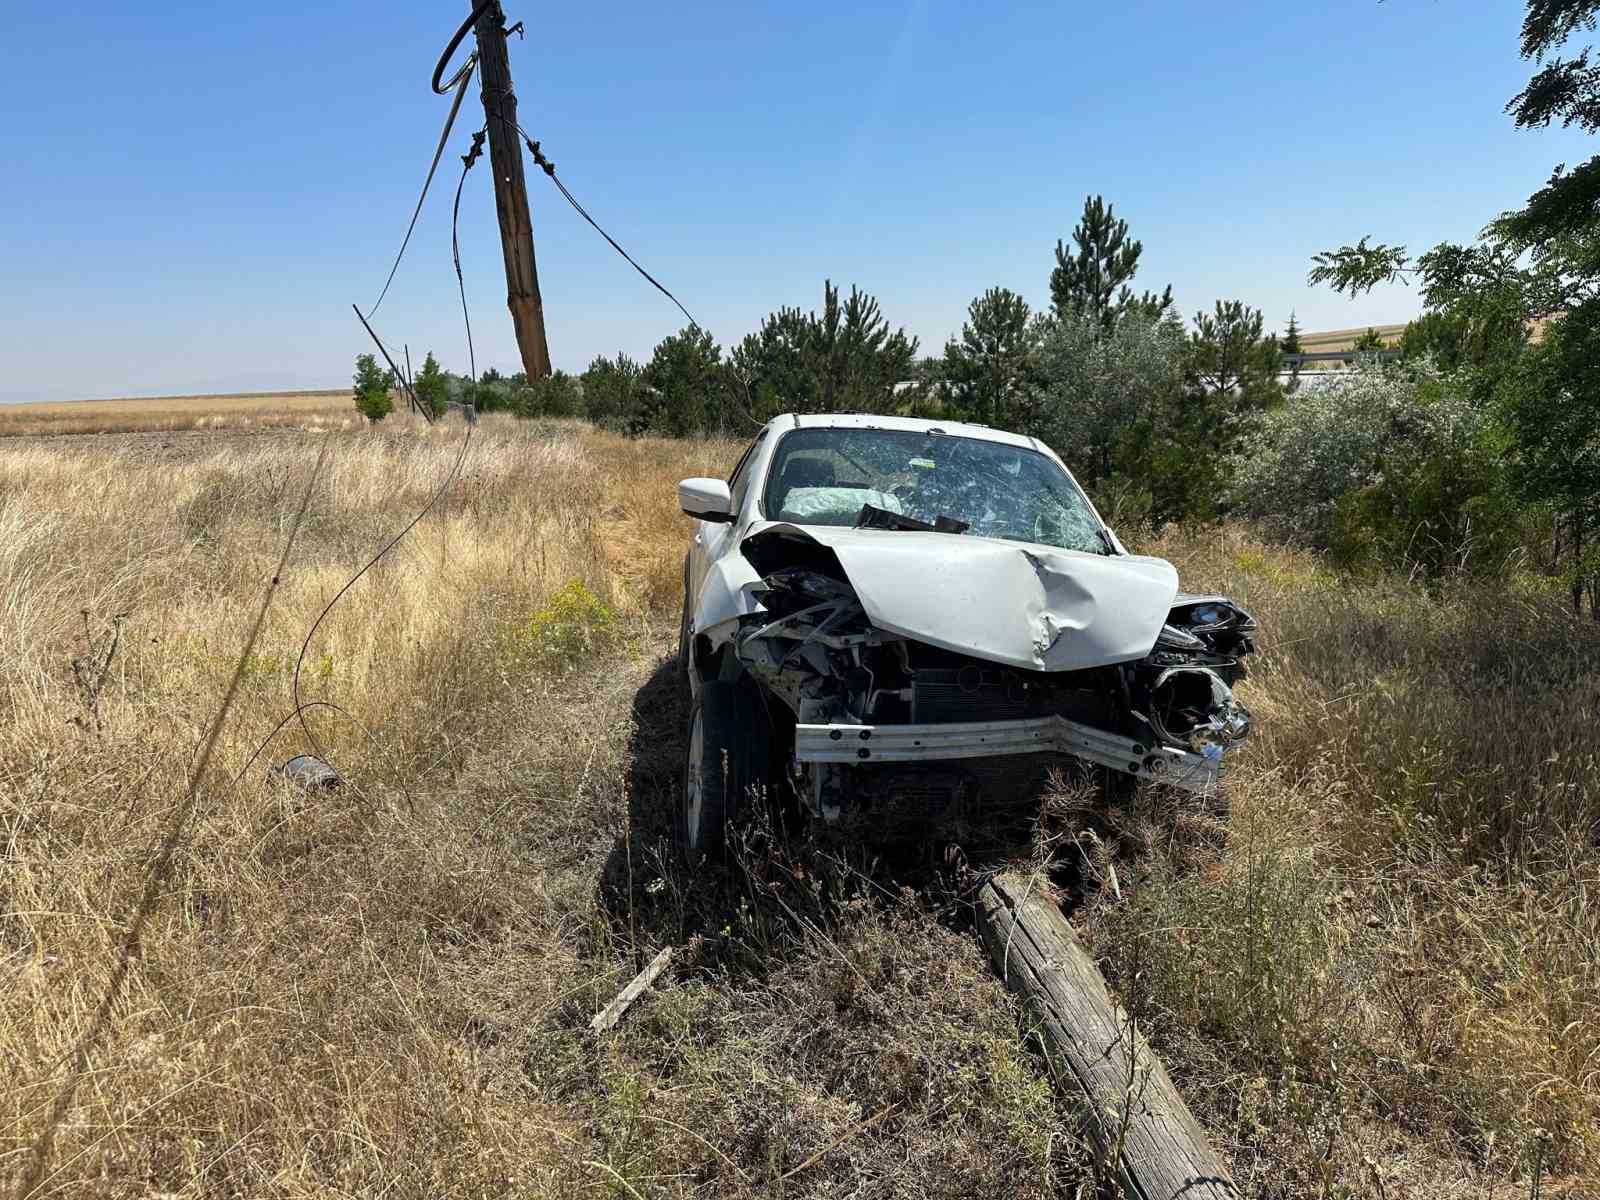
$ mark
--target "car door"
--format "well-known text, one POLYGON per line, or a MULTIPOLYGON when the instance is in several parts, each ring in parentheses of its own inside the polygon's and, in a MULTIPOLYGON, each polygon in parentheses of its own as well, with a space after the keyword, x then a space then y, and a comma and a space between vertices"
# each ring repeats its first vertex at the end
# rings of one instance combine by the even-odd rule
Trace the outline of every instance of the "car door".
POLYGON ((735 516, 732 522, 695 521, 686 563, 686 592, 691 612, 698 598, 703 581, 712 564, 728 553, 736 553, 746 523, 747 500, 767 430, 763 429, 737 462, 728 480, 735 516))

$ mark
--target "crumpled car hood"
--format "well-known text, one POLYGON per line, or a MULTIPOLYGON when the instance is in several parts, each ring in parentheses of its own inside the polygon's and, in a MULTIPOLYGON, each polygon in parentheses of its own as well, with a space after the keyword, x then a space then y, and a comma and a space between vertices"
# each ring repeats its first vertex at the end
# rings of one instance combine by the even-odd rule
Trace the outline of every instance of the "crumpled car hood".
POLYGON ((1178 590, 1177 572, 1166 560, 1140 556, 1102 556, 1041 545, 935 532, 889 531, 778 523, 755 528, 740 546, 764 575, 783 561, 782 543, 813 542, 831 551, 857 594, 869 620, 880 629, 963 654, 1032 670, 1069 671, 1140 659, 1151 652, 1178 590))

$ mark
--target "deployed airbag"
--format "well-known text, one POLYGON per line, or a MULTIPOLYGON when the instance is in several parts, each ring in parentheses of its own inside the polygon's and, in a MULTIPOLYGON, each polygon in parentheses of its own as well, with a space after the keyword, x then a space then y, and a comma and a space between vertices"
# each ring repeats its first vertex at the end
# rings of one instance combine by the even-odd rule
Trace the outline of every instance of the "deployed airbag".
POLYGON ((779 519, 792 522, 848 525, 853 523, 863 507, 869 505, 897 513, 904 512, 899 498, 892 494, 869 488, 835 486, 791 487, 784 500, 779 519))

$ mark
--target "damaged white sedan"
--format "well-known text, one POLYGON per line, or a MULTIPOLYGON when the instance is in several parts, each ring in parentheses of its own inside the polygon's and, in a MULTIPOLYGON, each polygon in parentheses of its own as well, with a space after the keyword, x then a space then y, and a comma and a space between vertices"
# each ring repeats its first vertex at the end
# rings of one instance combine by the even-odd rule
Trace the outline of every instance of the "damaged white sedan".
POLYGON ((885 816, 901 823, 932 822, 1053 765, 1074 761, 1199 792, 1215 786, 1225 751, 1248 734, 1250 715, 1231 693, 1257 628, 1249 615, 1225 597, 1183 594, 1169 562, 1128 553, 1056 456, 1036 439, 963 423, 852 415, 783 416, 767 424, 727 480, 689 479, 679 485, 680 506, 697 523, 686 561, 680 656, 691 699, 679 834, 692 861, 719 846, 726 823, 747 795, 784 792, 829 824, 885 816))

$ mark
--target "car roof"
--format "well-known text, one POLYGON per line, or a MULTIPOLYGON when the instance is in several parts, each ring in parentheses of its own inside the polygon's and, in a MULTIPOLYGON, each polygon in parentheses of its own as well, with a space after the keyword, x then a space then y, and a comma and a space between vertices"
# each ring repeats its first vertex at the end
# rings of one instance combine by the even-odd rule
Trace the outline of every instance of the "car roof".
POLYGON ((791 414, 777 416, 768 424, 775 432, 795 428, 871 428, 920 433, 934 432, 1021 447, 1042 449, 1034 438, 977 424, 948 420, 935 420, 876 414, 837 413, 791 414))

